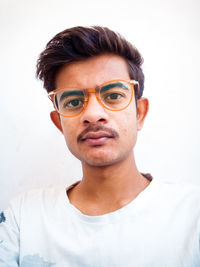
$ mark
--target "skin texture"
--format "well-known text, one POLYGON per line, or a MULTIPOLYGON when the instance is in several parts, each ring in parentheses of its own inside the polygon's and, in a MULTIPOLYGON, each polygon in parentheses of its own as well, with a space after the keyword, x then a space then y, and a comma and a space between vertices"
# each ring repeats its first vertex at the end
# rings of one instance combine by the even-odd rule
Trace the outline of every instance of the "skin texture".
MULTIPOLYGON (((82 162, 83 177, 80 183, 75 187, 67 192, 71 203, 84 213, 88 215, 101 215, 115 210, 125 205, 135 198, 150 183, 138 172, 135 162, 133 150, 136 143, 138 131, 142 128, 144 121, 148 111, 148 100, 142 97, 138 102, 137 111, 134 97, 131 103, 125 110, 119 111, 110 111, 101 106, 97 100, 95 94, 91 93, 88 104, 85 110, 77 116, 70 118, 61 117, 56 111, 51 112, 51 119, 58 129, 63 133, 67 145, 72 154, 82 162), (92 134, 98 129, 96 133, 100 135, 103 132, 105 136, 100 139, 98 145, 94 145, 92 139, 80 140, 79 136, 87 137, 87 134, 92 134)), ((109 54, 94 57, 80 62, 76 62, 66 66, 62 67, 56 77, 56 87, 61 88, 74 87, 82 89, 87 88, 93 88, 105 82, 117 79, 130 80, 126 63, 124 59, 118 56, 109 54)))

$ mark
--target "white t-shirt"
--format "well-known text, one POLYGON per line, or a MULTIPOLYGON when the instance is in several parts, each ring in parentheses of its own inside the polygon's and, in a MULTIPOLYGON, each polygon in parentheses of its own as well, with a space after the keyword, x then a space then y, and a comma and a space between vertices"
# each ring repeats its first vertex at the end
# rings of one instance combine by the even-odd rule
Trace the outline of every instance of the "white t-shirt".
POLYGON ((27 192, 14 199, 7 210, 0 214, 0 267, 13 267, 17 266, 26 267, 76 267, 80 266, 103 267, 195 267, 200 266, 200 188, 189 185, 177 185, 164 183, 154 179, 149 186, 127 205, 113 212, 99 216, 89 216, 82 213, 69 202, 65 188, 54 188, 34 190, 27 192))

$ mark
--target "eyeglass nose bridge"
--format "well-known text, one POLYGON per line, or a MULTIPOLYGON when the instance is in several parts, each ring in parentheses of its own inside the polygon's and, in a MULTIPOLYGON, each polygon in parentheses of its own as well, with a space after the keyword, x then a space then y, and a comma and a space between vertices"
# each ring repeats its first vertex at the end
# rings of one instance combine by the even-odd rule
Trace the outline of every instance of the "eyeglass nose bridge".
POLYGON ((87 93, 96 93, 98 91, 94 88, 88 88, 87 91, 87 93))
POLYGON ((98 87, 96 88, 88 88, 84 90, 85 96, 85 102, 88 102, 89 100, 89 95, 90 93, 94 93, 99 103, 100 102, 101 102, 99 98, 99 88, 98 87))

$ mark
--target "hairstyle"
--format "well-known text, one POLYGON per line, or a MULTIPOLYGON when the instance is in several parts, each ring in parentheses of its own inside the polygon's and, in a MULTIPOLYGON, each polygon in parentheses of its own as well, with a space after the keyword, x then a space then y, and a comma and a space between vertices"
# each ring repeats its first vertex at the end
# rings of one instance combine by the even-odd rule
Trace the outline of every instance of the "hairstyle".
POLYGON ((48 42, 44 51, 40 55, 37 62, 37 67, 36 76, 43 81, 44 88, 49 92, 55 89, 55 78, 58 71, 62 66, 70 63, 87 59, 91 57, 109 53, 120 56, 126 60, 128 67, 130 78, 139 81, 139 90, 135 87, 135 94, 136 100, 142 96, 144 87, 144 75, 141 67, 143 60, 138 50, 134 46, 118 33, 115 32, 106 27, 95 26, 91 27, 83 27, 79 26, 77 27, 69 28, 59 33, 48 42))

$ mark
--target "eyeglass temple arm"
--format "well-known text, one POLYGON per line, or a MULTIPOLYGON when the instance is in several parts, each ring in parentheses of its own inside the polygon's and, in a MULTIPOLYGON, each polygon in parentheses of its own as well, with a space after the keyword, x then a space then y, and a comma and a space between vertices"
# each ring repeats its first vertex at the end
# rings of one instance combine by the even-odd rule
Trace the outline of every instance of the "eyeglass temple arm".
POLYGON ((140 91, 140 86, 138 81, 134 80, 130 80, 130 82, 133 86, 134 89, 134 85, 137 85, 137 95, 139 95, 140 91))
POLYGON ((56 92, 51 91, 53 92, 49 92, 48 94, 48 98, 52 101, 54 100, 52 98, 55 93, 56 92))

